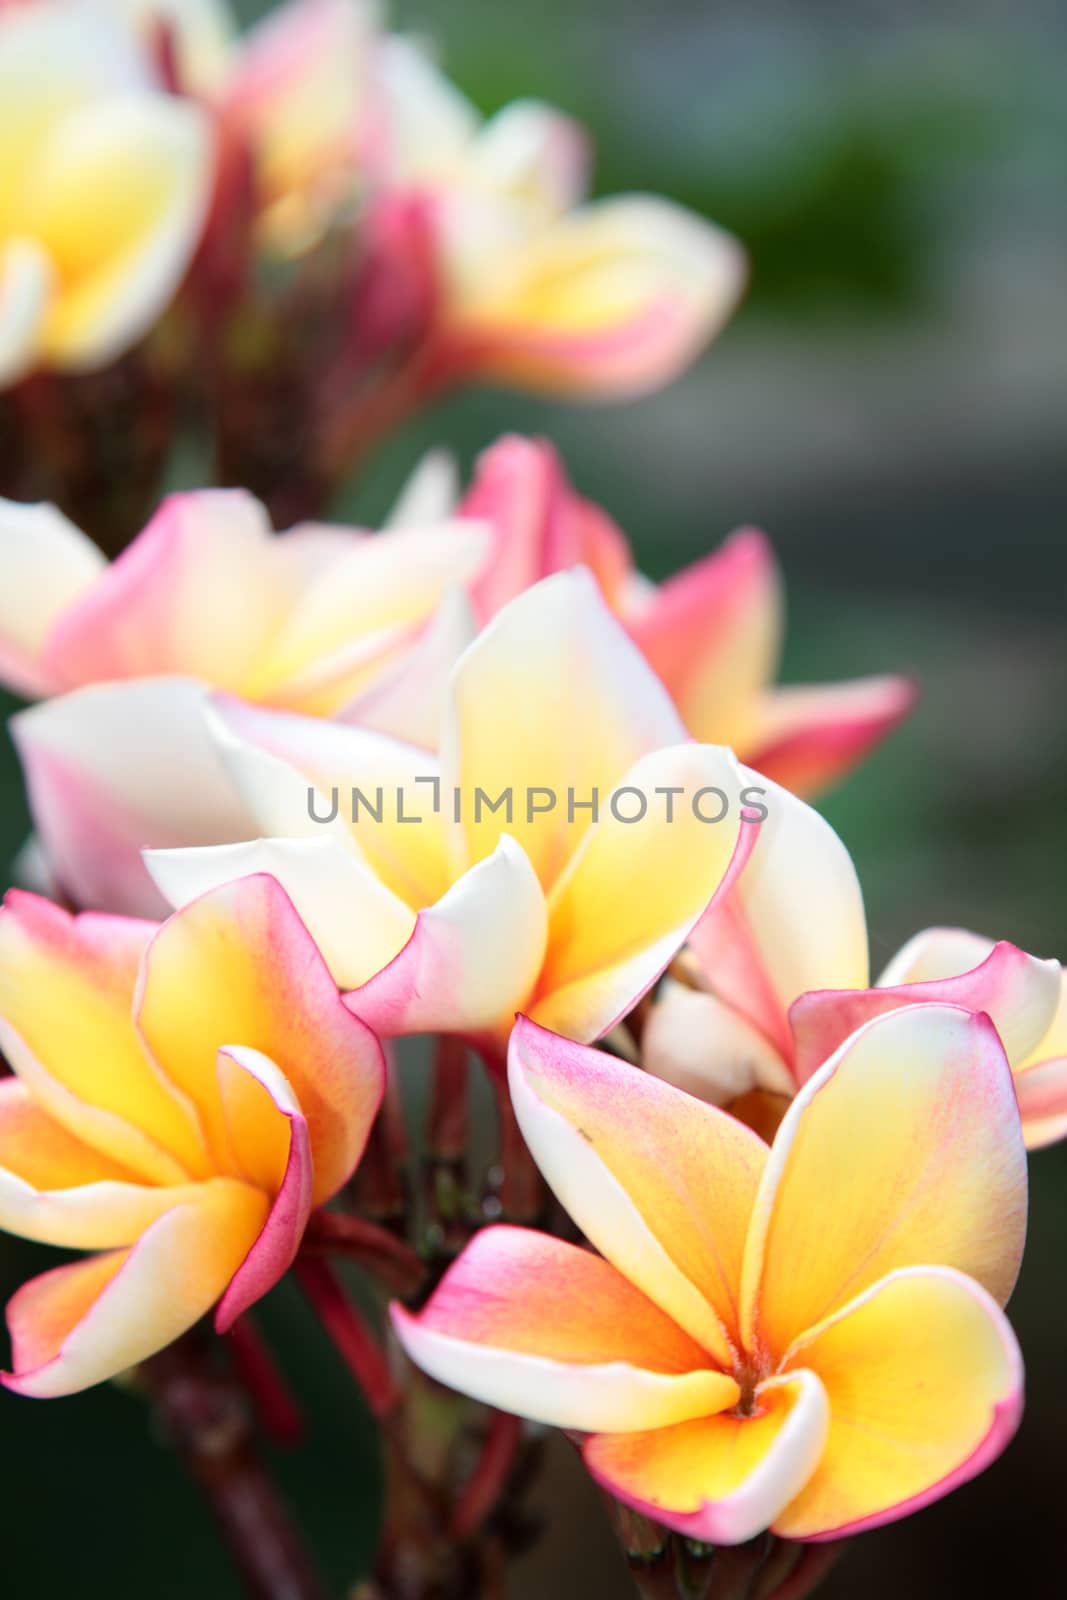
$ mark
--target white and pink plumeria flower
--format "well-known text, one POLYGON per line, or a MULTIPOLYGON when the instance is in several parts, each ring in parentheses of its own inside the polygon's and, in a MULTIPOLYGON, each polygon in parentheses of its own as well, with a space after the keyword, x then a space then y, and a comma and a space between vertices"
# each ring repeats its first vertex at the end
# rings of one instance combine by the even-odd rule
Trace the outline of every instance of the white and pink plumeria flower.
POLYGON ((653 1078, 520 1019, 511 1038, 509 1081, 516 1114, 534 1160, 594 1251, 531 1230, 491 1227, 472 1241, 418 1315, 394 1307, 395 1329, 412 1360, 431 1376, 472 1398, 578 1434, 585 1466, 606 1492, 685 1536, 716 1545, 746 1542, 767 1528, 791 1540, 837 1539, 894 1520, 940 1497, 987 1467, 1012 1438, 1022 1410, 1022 1361, 1002 1309, 1018 1274, 1026 1228, 1027 1172, 1012 1079, 997 1033, 988 1020, 950 1005, 924 1004, 874 1018, 846 1041, 796 1098, 770 1147, 737 1120, 653 1078))
MULTIPOLYGON (((457 511, 486 523, 492 531, 491 554, 472 589, 476 615, 483 622, 524 589, 549 574, 583 564, 595 574, 604 596, 671 694, 682 721, 695 739, 730 745, 747 764, 796 793, 809 796, 844 776, 877 746, 914 708, 916 689, 906 677, 887 675, 828 685, 776 685, 783 634, 783 583, 770 543, 759 530, 742 528, 707 556, 656 585, 637 571, 627 538, 604 509, 575 492, 556 450, 546 441, 510 435, 486 450, 457 511)), ((437 463, 438 513, 445 514, 443 469, 437 463)))
POLYGON ((18 693, 52 697, 13 719, 12 731, 23 763, 34 819, 52 877, 76 904, 142 915, 157 915, 163 906, 140 862, 141 847, 240 839, 254 826, 218 760, 206 727, 203 705, 209 690, 222 688, 256 702, 317 715, 352 716, 410 734, 432 703, 423 681, 445 681, 431 660, 441 647, 451 660, 450 618, 485 556, 485 530, 457 521, 422 528, 409 525, 420 509, 420 494, 406 497, 399 524, 374 537, 354 528, 309 525, 275 536, 262 505, 241 491, 204 491, 171 496, 129 548, 112 564, 55 508, 0 501, 0 674, 18 693))
POLYGON ((176 905, 246 871, 271 871, 285 885, 357 1013, 386 1035, 431 1031, 458 1033, 499 1061, 517 1009, 579 1039, 597 1039, 631 1009, 672 958, 688 933, 754 846, 762 807, 808 808, 741 766, 729 749, 691 742, 666 692, 606 605, 590 573, 577 569, 546 579, 509 604, 464 652, 451 674, 441 756, 365 730, 218 701, 214 715, 219 752, 264 838, 216 848, 147 852, 148 867, 165 896, 176 905))

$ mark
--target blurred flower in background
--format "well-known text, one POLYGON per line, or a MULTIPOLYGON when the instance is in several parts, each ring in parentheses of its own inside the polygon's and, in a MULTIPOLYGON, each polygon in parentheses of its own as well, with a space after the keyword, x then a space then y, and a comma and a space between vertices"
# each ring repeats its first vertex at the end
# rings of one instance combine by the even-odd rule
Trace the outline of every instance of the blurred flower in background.
POLYGON ((0 353, 5 425, 19 434, 0 484, 11 497, 51 499, 114 552, 132 536, 194 416, 191 445, 203 458, 202 480, 240 484, 260 494, 282 522, 317 513, 374 446, 445 387, 486 380, 568 396, 622 397, 659 386, 680 372, 716 333, 736 303, 744 280, 744 254, 729 235, 665 199, 635 195, 584 205, 589 167, 584 133, 565 115, 537 102, 515 103, 485 123, 418 42, 384 33, 376 6, 360 0, 293 0, 241 35, 223 5, 146 0, 41 0, 2 8, 0 71, 21 86, 5 96, 0 155, 21 191, 0 209, 4 259, 0 353), (28 91, 37 108, 51 79, 48 106, 89 95, 97 105, 93 142, 74 124, 77 157, 54 153, 63 128, 24 111, 28 91), (102 445, 91 419, 105 406, 126 425, 121 451, 102 445), (101 219, 102 182, 115 192, 105 216, 116 237, 111 253, 101 219), (53 366, 96 374, 79 383, 48 378, 53 366), (171 316, 155 327, 194 257, 171 316), (126 104, 127 80, 141 84, 142 99, 126 104))
POLYGON ((0 391, 34 370, 77 372, 98 370, 125 354, 147 332, 169 304, 197 247, 207 210, 213 165, 211 120, 204 110, 166 94, 146 59, 105 8, 45 4, 0 11, 0 391))

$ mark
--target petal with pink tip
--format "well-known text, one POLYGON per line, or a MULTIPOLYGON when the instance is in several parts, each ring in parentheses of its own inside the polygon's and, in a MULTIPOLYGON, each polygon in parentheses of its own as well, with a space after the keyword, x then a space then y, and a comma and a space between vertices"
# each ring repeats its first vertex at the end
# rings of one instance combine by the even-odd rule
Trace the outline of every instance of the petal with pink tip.
POLYGON ((707 742, 735 745, 746 756, 752 701, 775 675, 781 644, 783 603, 781 578, 770 543, 759 530, 746 528, 733 533, 718 550, 664 582, 626 618, 630 633, 667 686, 691 735, 707 742))
POLYGON ((397 1335, 412 1360, 437 1380, 489 1404, 554 1426, 586 1430, 655 1427, 724 1409, 738 1398, 737 1384, 714 1367, 705 1352, 610 1265, 587 1251, 530 1230, 495 1226, 478 1234, 445 1276, 424 1310, 415 1317, 395 1304, 391 1311, 397 1335))
POLYGON ((752 771, 741 768, 753 797, 765 810, 749 860, 729 893, 716 901, 694 929, 689 941, 711 990, 761 1030, 785 1061, 792 1060, 792 1042, 786 1015, 792 1001, 807 990, 825 987, 864 987, 868 980, 866 923, 859 881, 848 851, 830 825, 811 807, 752 771))
POLYGON ((169 1078, 197 1105, 208 1144, 219 1167, 226 1171, 231 1146, 216 1066, 218 1049, 239 1044, 267 1055, 291 1086, 307 1123, 314 1163, 314 1202, 330 1197, 351 1174, 361 1154, 384 1091, 384 1063, 380 1047, 370 1030, 347 1010, 322 957, 284 890, 273 878, 260 875, 225 885, 194 901, 163 924, 145 953, 134 1014, 144 1041, 169 1078))
POLYGON ((152 1224, 131 1249, 94 1257, 49 1271, 25 1284, 8 1302, 7 1317, 11 1339, 13 1371, 1 1380, 7 1388, 32 1397, 50 1397, 74 1393, 114 1376, 165 1347, 195 1323, 223 1293, 261 1229, 268 1205, 266 1197, 246 1184, 219 1177, 198 1185, 195 1201, 175 1206, 152 1224))
POLYGON ((733 753, 720 747, 686 744, 655 751, 641 758, 599 802, 601 810, 557 882, 549 900, 549 935, 545 965, 528 1012, 542 1025, 586 1042, 601 1036, 636 1004, 672 959, 709 905, 746 871, 749 826, 741 820, 741 779, 733 753))
POLYGON ((594 1479, 606 1490, 636 1510, 689 1538, 716 1545, 744 1544, 769 1527, 809 1480, 824 1452, 831 1416, 826 1391, 816 1374, 801 1370, 764 1381, 755 1391, 752 1416, 730 1412, 638 1434, 598 1435, 587 1441, 581 1454, 594 1479))
POLYGON ((201 685, 180 677, 92 685, 18 714, 9 725, 23 765, 33 817, 53 873, 73 902, 143 916, 161 916, 166 908, 142 865, 140 853, 143 847, 211 843, 246 837, 254 829, 212 746, 204 720, 205 691, 201 685))
POLYGON ((1026 1144, 1029 1149, 1042 1148, 1067 1137, 1067 1054, 1026 1067, 1016 1074, 1015 1083, 1026 1144))
POLYGON ((461 793, 462 817, 452 836, 454 866, 461 868, 491 855, 502 832, 509 832, 524 849, 548 893, 590 826, 588 811, 571 808, 569 796, 584 802, 596 788, 603 803, 641 755, 686 738, 664 689, 610 613, 590 573, 580 569, 549 577, 511 602, 479 636, 458 663, 452 682, 452 703, 442 743, 441 769, 446 791, 453 784, 461 793), (512 815, 474 807, 479 789, 492 801, 509 792, 513 798, 512 815))
POLYGON ((543 964, 549 919, 541 886, 523 850, 505 834, 492 854, 464 873, 435 905, 419 913, 411 938, 390 964, 345 1000, 348 1006, 383 1036, 435 1031, 455 1032, 471 1037, 490 1035, 502 1046, 517 1012, 530 998, 543 964))
POLYGON ((9 686, 28 696, 52 693, 62 686, 46 673, 42 660, 51 630, 94 582, 105 563, 101 552, 56 507, 46 504, 26 504, 0 499, 0 675, 9 686))
POLYGON ((750 1211, 767 1157, 767 1146, 740 1122, 601 1052, 575 1044, 520 1018, 513 1030, 509 1053, 509 1083, 520 1128, 543 1175, 584 1234, 610 1262, 724 1366, 731 1363, 738 1336, 740 1271, 750 1211))
POLYGON ((1015 1432, 1022 1410, 1023 1362, 1013 1333, 997 1304, 974 1280, 948 1268, 917 1267, 895 1272, 876 1283, 820 1327, 800 1337, 787 1360, 817 1373, 829 1399, 830 1427, 822 1458, 806 1486, 774 1522, 774 1530, 784 1538, 825 1539, 849 1536, 903 1517, 938 1499, 984 1470, 1003 1450, 1015 1432))
POLYGON ((1059 962, 1037 960, 1007 942, 999 942, 980 964, 958 976, 870 989, 816 992, 800 996, 789 1012, 796 1048, 797 1082, 804 1083, 847 1037, 871 1018, 905 1005, 932 1002, 958 1006, 967 1010, 987 1013, 995 1025, 1013 1068, 1029 1057, 1047 1033, 1062 993, 1059 962))
POLYGON ((131 1014, 141 960, 155 929, 151 924, 89 913, 74 917, 50 902, 19 891, 9 891, 0 914, 0 1042, 11 1065, 44 1110, 72 1135, 146 1181, 173 1185, 210 1170, 195 1114, 178 1087, 166 1079, 140 1047, 131 1014))
POLYGON ((781 1357, 792 1341, 896 1268, 922 1264, 954 1267, 975 1277, 1003 1304, 1015 1283, 1025 1235, 1027 1194, 1026 1159, 1011 1073, 998 1036, 989 1020, 950 1006, 929 1004, 901 1009, 875 1019, 849 1038, 798 1094, 779 1129, 753 1210, 742 1276, 742 1326, 745 1343, 781 1357))
POLYGON ((591 569, 609 603, 615 606, 632 571, 632 559, 622 534, 603 510, 580 497, 570 485, 557 452, 548 441, 507 435, 480 456, 473 481, 461 505, 464 514, 485 520, 493 531, 491 557, 472 590, 479 615, 485 621, 532 584, 549 575, 583 563, 591 569))
POLYGON ((215 1327, 225 1333, 245 1310, 265 1293, 287 1272, 299 1249, 313 1202, 314 1168, 308 1125, 291 1087, 272 1061, 256 1050, 232 1046, 219 1052, 217 1064, 221 1102, 231 1151, 250 1181, 273 1197, 263 1227, 228 1286, 216 1311, 215 1327))
POLYGON ((827 686, 780 686, 768 691, 753 709, 752 722, 743 752, 746 760, 764 775, 796 793, 808 795, 824 789, 861 762, 914 708, 917 697, 916 685, 905 677, 880 676, 827 686))
POLYGON ((457 358, 488 380, 559 394, 619 397, 647 392, 675 378, 717 333, 735 307, 745 280, 744 256, 735 239, 683 209, 655 196, 629 195, 597 201, 565 215, 524 242, 485 282, 467 285, 453 316, 457 358))
POLYGON ((241 490, 206 490, 168 496, 144 530, 106 570, 83 600, 69 611, 51 635, 44 659, 49 675, 69 688, 110 679, 180 673, 219 685, 238 687, 256 656, 278 626, 285 597, 280 585, 272 583, 266 557, 272 535, 264 506, 241 490))

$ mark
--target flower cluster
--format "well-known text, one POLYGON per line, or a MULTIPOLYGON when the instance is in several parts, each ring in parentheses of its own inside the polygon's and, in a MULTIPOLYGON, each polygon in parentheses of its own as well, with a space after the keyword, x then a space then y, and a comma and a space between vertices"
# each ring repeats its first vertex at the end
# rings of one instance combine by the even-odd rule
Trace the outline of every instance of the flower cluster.
MULTIPOLYGON (((789 787, 834 777, 901 717, 914 696, 899 678, 800 691, 768 687, 779 620, 778 579, 763 536, 747 531, 658 589, 641 577, 608 514, 575 494, 549 446, 513 437, 489 450, 465 494, 439 459, 426 463, 381 534, 313 524, 277 535, 251 496, 213 491, 173 497, 113 565, 55 509, 6 503, 0 515, 0 657, 10 684, 44 699, 13 722, 38 831, 37 868, 80 916, 18 892, 0 915, 0 1019, 13 1078, 3 1084, 3 1225, 26 1236, 99 1253, 29 1283, 9 1306, 16 1389, 68 1393, 162 1347, 213 1305, 224 1328, 292 1264, 321 1205, 351 1179, 383 1094, 381 1039, 426 1032, 483 1058, 505 1115, 501 1161, 534 1162, 588 1245, 514 1225, 478 1229, 421 1311, 393 1310, 397 1337, 420 1368, 478 1400, 575 1433, 590 1473, 620 1501, 695 1540, 732 1545, 769 1528, 788 1540, 836 1537, 899 1515, 963 1482, 999 1452, 1020 1414, 1020 1356, 1002 1312, 1021 1258, 1026 1206, 1025 1148, 1067 1132, 1064 986, 1058 963, 946 929, 918 935, 871 988, 863 903, 851 859, 828 823, 789 787), (576 796, 660 797, 640 816, 576 796), (727 800, 710 827, 698 801, 711 791, 727 800), (549 798, 515 808, 513 791, 549 798)), ((546 1216, 533 1169, 504 1197, 530 1220, 546 1216)))
POLYGON ((539 101, 517 102, 485 121, 416 40, 384 32, 372 0, 292 0, 242 36, 221 0, 2 0, 0 14, 0 385, 4 425, 26 443, 0 471, 0 490, 54 499, 109 540, 124 542, 158 479, 184 405, 192 401, 209 425, 220 480, 257 489, 280 517, 313 514, 367 449, 432 395, 455 383, 490 382, 566 396, 620 397, 658 386, 686 366, 730 314, 744 284, 743 254, 734 239, 667 200, 639 194, 589 202, 589 147, 571 118, 539 101), (130 434, 120 462, 108 463, 92 432, 92 411, 101 402, 120 409, 130 434))
MULTIPOLYGON (((800 1600, 822 1572, 794 1550, 901 1518, 975 1476, 1004 1449, 1022 1412, 1022 1357, 1003 1311, 1022 1261, 1029 1149, 1067 1136, 1067 989, 1058 963, 956 928, 919 932, 872 983, 862 893, 847 849, 811 801, 866 756, 912 709, 914 686, 895 674, 834 685, 778 685, 783 586, 767 539, 747 528, 660 585, 644 576, 609 512, 579 495, 550 443, 509 436, 486 451, 465 488, 444 456, 423 461, 380 532, 307 520, 359 453, 442 384, 475 378, 585 396, 631 393, 677 373, 728 314, 743 276, 738 247, 709 224, 648 196, 586 203, 586 142, 569 119, 530 101, 483 121, 415 42, 388 35, 363 0, 294 0, 242 38, 217 0, 0 0, 0 401, 15 436, 13 497, 0 500, 0 680, 30 704, 10 721, 34 825, 0 929, 0 1227, 83 1255, 31 1279, 9 1301, 10 1390, 62 1396, 190 1348, 205 1315, 246 1354, 241 1380, 257 1395, 276 1382, 246 1314, 292 1268, 380 1418, 420 1531, 443 1513, 448 1539, 468 1541, 448 1596, 470 1596, 476 1535, 501 1495, 524 1419, 565 1430, 616 1507, 695 1549, 743 1545, 769 1530, 787 1552, 778 1594, 800 1600), (211 426, 217 487, 169 495, 142 527, 137 507, 190 396, 211 426), (413 1195, 405 1078, 392 1042, 412 1034, 434 1037, 422 1187, 413 1195), (489 1173, 477 1180, 465 1085, 471 1055, 483 1066, 500 1125, 489 1173), (396 1299, 370 1332, 326 1258, 352 1257, 396 1299), (130 454, 102 458, 90 417, 106 397, 130 454), (431 1381, 475 1403, 435 1411, 431 1446, 418 1436, 431 1381), (472 1416, 484 1435, 481 1465, 453 1480, 472 1416)), ((408 1575, 407 1518, 383 1544, 408 1575)), ((253 1526, 246 1484, 235 1539, 253 1526)), ((310 1594, 288 1580, 256 1593, 310 1594)))

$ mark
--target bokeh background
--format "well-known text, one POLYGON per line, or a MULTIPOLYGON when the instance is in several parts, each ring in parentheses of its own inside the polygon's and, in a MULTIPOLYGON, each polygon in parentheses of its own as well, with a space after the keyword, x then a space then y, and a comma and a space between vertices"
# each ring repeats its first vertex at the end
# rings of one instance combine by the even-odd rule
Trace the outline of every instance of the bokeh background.
MULTIPOLYGON (((450 73, 487 110, 523 93, 556 100, 590 124, 599 149, 598 188, 662 190, 737 230, 753 254, 752 286, 742 311, 702 364, 666 393, 624 408, 575 410, 489 393, 445 403, 398 439, 336 509, 347 518, 372 519, 427 443, 449 443, 466 461, 504 429, 544 432, 561 444, 579 487, 610 507, 655 576, 701 554, 740 522, 758 523, 773 536, 788 578, 790 623, 783 676, 794 681, 903 669, 918 675, 924 696, 912 723, 824 805, 856 859, 865 886, 876 968, 912 932, 934 921, 962 924, 1067 958, 1066 872, 1067 321, 1067 12, 1053 0, 851 0, 394 0, 394 21, 436 35, 450 73)), ((103 1596, 237 1600, 238 1590, 201 1505, 151 1431, 141 1401, 112 1388, 68 1401, 36 1404, 0 1395, 0 1591, 16 1600, 103 1596)), ((1019 1437, 990 1474, 916 1518, 857 1540, 825 1590, 826 1598, 1061 1596, 1065 1540, 1063 1459, 1067 1437, 1067 1146, 1033 1159, 1031 1244, 1012 1311, 1028 1360, 1030 1405, 1019 1437)), ((307 1445, 275 1461, 338 1593, 357 1576, 373 1542, 380 1489, 372 1430, 316 1326, 283 1285, 266 1309, 309 1414, 307 1445)), ((541 1495, 549 1532, 517 1573, 516 1600, 628 1594, 627 1580, 577 1463, 560 1443, 541 1495)), ((9 861, 28 827, 13 757, 0 749, 0 861, 9 861)), ((0 1288, 5 1294, 41 1262, 33 1248, 0 1239, 0 1288)))

